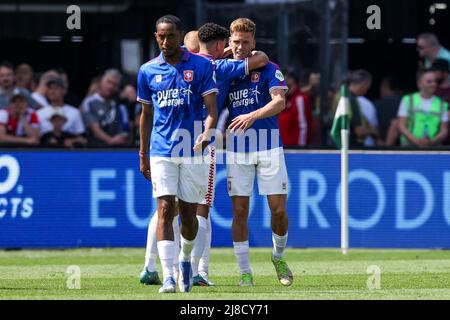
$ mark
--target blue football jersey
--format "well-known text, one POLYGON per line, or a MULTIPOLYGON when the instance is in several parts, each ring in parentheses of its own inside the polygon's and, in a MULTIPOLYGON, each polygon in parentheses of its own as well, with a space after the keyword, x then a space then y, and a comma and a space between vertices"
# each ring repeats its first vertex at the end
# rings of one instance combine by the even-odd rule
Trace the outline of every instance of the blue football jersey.
POLYGON ((150 156, 159 156, 164 157, 193 156, 192 148, 198 135, 202 133, 203 107, 203 97, 212 93, 217 93, 218 91, 215 81, 214 68, 209 60, 183 49, 183 57, 177 65, 173 66, 166 62, 162 53, 156 58, 142 65, 138 74, 138 101, 149 104, 153 104, 154 109, 153 126, 150 144, 150 156), (188 147, 180 149, 179 143, 188 147), (190 151, 187 155, 185 151, 190 147, 190 151))
MULTIPOLYGON (((220 59, 214 60, 212 56, 204 54, 198 54, 204 57, 209 59, 214 66, 215 70, 216 80, 218 91, 217 101, 218 115, 222 112, 228 92, 229 88, 231 84, 232 80, 248 75, 248 59, 243 60, 227 59, 220 59)), ((204 110, 204 118, 206 118, 206 107, 204 110)))
MULTIPOLYGON (((247 114, 263 107, 272 100, 271 95, 272 90, 277 89, 288 90, 284 77, 278 66, 271 62, 265 66, 250 72, 250 74, 232 81, 228 91, 225 104, 229 110, 231 120, 242 114, 247 114)), ((231 134, 227 142, 227 150, 237 152, 250 152, 267 150, 275 148, 282 147, 282 143, 278 125, 278 115, 273 116, 255 121, 251 127, 243 134, 231 134)))

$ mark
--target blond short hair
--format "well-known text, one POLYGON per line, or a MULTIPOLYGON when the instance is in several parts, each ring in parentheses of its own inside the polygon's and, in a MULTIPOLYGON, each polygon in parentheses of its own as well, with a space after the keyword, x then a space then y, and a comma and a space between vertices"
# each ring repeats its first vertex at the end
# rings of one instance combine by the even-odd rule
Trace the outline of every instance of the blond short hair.
POLYGON ((230 28, 230 34, 232 34, 235 32, 250 32, 254 38, 255 35, 256 29, 256 27, 255 23, 251 20, 247 18, 238 18, 231 23, 230 28))

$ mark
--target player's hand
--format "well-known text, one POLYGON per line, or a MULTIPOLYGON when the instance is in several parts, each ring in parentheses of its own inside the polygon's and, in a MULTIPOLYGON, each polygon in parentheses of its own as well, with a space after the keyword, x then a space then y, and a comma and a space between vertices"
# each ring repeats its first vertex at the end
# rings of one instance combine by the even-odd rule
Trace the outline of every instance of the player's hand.
POLYGON ((140 157, 139 155, 140 161, 140 171, 144 176, 147 180, 151 181, 151 177, 150 164, 149 159, 145 153, 141 153, 140 151, 140 157))
POLYGON ((209 142, 206 138, 206 136, 204 132, 197 137, 193 150, 196 152, 201 150, 203 152, 207 146, 208 146, 209 142))
POLYGON ((232 55, 233 53, 231 47, 226 47, 224 50, 224 51, 221 58, 226 58, 232 55))
POLYGON ((237 132, 244 131, 251 127, 255 121, 256 120, 252 112, 248 114, 244 114, 240 115, 233 119, 231 123, 228 128, 232 133, 236 131, 237 132))

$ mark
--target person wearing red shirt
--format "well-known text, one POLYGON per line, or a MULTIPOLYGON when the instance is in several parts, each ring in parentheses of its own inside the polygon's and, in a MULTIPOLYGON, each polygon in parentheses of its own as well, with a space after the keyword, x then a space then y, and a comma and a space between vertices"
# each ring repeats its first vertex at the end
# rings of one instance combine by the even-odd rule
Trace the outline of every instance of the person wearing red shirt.
POLYGON ((9 108, 0 110, 0 144, 27 145, 39 145, 39 123, 37 115, 32 109, 28 108, 27 96, 20 90, 17 89, 13 91, 10 103, 9 108))
POLYGON ((312 140, 313 126, 312 109, 308 97, 302 93, 298 85, 298 76, 291 70, 284 70, 283 72, 285 76, 287 85, 289 90, 286 96, 286 107, 279 115, 279 124, 282 141, 284 146, 306 146, 311 144, 312 140))

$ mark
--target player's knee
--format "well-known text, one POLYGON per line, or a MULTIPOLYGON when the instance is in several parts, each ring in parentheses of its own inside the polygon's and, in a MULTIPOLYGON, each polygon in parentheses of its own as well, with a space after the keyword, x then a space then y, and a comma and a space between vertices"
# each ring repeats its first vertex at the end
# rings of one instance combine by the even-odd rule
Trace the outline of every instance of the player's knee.
POLYGON ((272 219, 277 220, 282 220, 286 218, 287 216, 287 214, 285 208, 280 207, 276 207, 276 208, 271 209, 272 219))
POLYGON ((169 201, 163 201, 165 200, 161 201, 160 202, 158 208, 158 221, 159 219, 161 223, 167 224, 172 223, 173 218, 174 214, 174 204, 169 201))
POLYGON ((247 220, 248 216, 248 212, 249 210, 248 206, 244 205, 236 205, 238 206, 234 206, 233 211, 235 220, 247 220))
POLYGON ((195 221, 197 221, 196 215, 180 215, 181 224, 186 225, 191 225, 195 223, 195 221))

